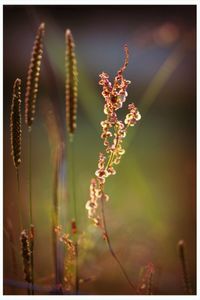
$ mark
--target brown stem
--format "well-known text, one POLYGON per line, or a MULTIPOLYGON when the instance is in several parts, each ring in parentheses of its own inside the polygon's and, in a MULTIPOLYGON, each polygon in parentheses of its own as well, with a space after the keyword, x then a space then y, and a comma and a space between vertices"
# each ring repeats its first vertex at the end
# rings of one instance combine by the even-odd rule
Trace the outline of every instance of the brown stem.
MULTIPOLYGON (((32 131, 30 126, 28 131, 29 141, 29 205, 30 223, 30 228, 33 228, 33 220, 32 203, 32 131)), ((31 278, 31 294, 34 295, 34 252, 34 234, 31 241, 31 278)))
MULTIPOLYGON (((71 185, 71 200, 73 203, 73 207, 74 219, 77 227, 77 207, 76 198, 75 179, 75 161, 74 157, 75 153, 74 136, 75 135, 71 135, 70 138, 69 144, 70 160, 70 167, 71 185)), ((75 237, 75 294, 79 294, 79 273, 78 254, 78 241, 77 243, 78 237, 78 232, 77 230, 75 237)))
POLYGON ((135 288, 134 286, 129 278, 129 277, 125 269, 124 268, 123 264, 122 264, 117 256, 114 251, 111 245, 110 238, 108 233, 106 221, 105 217, 104 204, 104 194, 102 194, 101 200, 102 216, 104 232, 108 247, 111 254, 119 266, 124 276, 131 287, 135 292, 135 288))

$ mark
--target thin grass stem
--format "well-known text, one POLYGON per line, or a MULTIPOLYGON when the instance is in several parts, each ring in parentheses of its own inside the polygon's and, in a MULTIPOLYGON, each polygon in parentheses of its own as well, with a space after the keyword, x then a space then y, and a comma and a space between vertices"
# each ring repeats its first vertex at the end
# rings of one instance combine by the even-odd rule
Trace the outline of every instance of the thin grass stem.
POLYGON ((103 224, 105 237, 108 247, 109 250, 112 256, 115 260, 119 266, 124 276, 131 287, 135 292, 135 288, 130 279, 123 265, 117 256, 113 249, 111 244, 110 239, 107 228, 106 217, 105 217, 104 200, 102 195, 101 200, 101 208, 103 224))
MULTIPOLYGON (((29 205, 30 223, 30 228, 33 228, 33 218, 32 201, 32 129, 30 126, 28 131, 29 147, 29 205)), ((34 247, 34 235, 32 236, 31 249, 31 276, 32 280, 31 285, 31 294, 34 295, 34 253, 33 255, 34 247)))
POLYGON ((20 227, 20 233, 23 229, 23 222, 21 209, 20 200, 20 177, 19 168, 16 168, 17 185, 18 193, 18 200, 17 204, 18 210, 19 219, 20 227))
POLYGON ((30 220, 30 224, 33 224, 33 220, 32 205, 32 131, 30 126, 28 131, 29 143, 29 210, 30 220))
POLYGON ((55 282, 56 286, 61 285, 62 279, 61 269, 61 265, 59 256, 60 252, 60 247, 58 241, 58 237, 55 231, 56 227, 57 229, 59 225, 59 180, 61 164, 62 156, 62 150, 60 145, 59 145, 56 150, 54 156, 54 172, 53 193, 53 197, 52 218, 52 227, 53 247, 54 260, 55 274, 55 282))
MULTIPOLYGON (((77 222, 77 209, 76 198, 75 179, 75 165, 74 154, 75 150, 74 141, 74 137, 71 133, 69 142, 70 158, 71 158, 69 164, 70 164, 71 190, 71 200, 73 204, 73 211, 74 219, 76 223, 76 227, 78 227, 77 222)), ((78 257, 78 245, 77 240, 78 236, 76 235, 78 234, 76 231, 75 238, 75 293, 78 294, 79 292, 79 276, 78 257)))

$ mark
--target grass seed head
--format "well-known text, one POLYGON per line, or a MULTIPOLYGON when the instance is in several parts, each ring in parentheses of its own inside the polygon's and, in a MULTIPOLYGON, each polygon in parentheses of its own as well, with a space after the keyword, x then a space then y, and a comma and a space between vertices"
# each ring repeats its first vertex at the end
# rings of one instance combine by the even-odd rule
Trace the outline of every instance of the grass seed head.
POLYGON ((13 90, 10 119, 10 129, 11 149, 11 157, 12 155, 14 165, 16 169, 18 168, 21 162, 21 150, 22 134, 21 113, 21 80, 17 78, 14 83, 13 90))
POLYGON ((31 272, 31 253, 29 240, 29 236, 26 231, 27 230, 23 230, 21 233, 20 239, 21 243, 21 250, 23 261, 24 272, 24 276, 25 280, 29 283, 31 283, 32 279, 31 272))
POLYGON ((35 117, 35 113, 36 103, 38 92, 39 87, 40 69, 43 51, 43 38, 45 30, 45 24, 41 23, 38 29, 35 39, 32 51, 31 58, 28 70, 25 98, 25 122, 30 129, 31 127, 35 117))
POLYGON ((73 37, 71 32, 68 28, 66 31, 65 37, 66 41, 66 53, 65 57, 66 69, 66 83, 65 87, 66 99, 66 122, 68 131, 70 135, 73 135, 75 131, 77 125, 76 121, 77 117, 77 107, 78 85, 78 81, 77 62, 75 52, 75 46, 73 37))

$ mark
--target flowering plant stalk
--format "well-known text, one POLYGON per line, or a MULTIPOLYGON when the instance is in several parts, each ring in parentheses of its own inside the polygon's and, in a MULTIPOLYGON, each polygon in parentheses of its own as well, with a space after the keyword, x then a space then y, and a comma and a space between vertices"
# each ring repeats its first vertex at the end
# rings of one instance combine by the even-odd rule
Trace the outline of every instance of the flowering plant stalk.
POLYGON ((69 137, 68 145, 69 165, 69 176, 71 181, 70 184, 70 198, 73 205, 73 213, 74 217, 72 223, 74 224, 74 233, 73 238, 75 242, 74 246, 75 260, 75 293, 78 294, 79 292, 79 279, 78 256, 78 232, 79 231, 75 230, 78 226, 77 215, 77 207, 75 189, 75 164, 74 155, 75 149, 74 140, 74 136, 77 125, 76 118, 77 120, 77 108, 78 86, 78 77, 77 62, 75 52, 75 45, 72 33, 68 28, 65 35, 66 41, 66 54, 65 58, 66 66, 66 83, 65 87, 66 97, 66 121, 67 129, 69 137))
POLYGON ((109 79, 109 75, 103 71, 100 75, 100 79, 99 84, 103 87, 102 95, 105 101, 104 108, 104 114, 106 115, 106 119, 101 122, 102 132, 101 136, 105 147, 105 154, 99 152, 98 168, 95 173, 95 178, 91 179, 90 190, 90 197, 86 204, 86 208, 88 212, 88 218, 92 220, 94 224, 102 230, 104 239, 107 243, 110 252, 120 267, 124 275, 133 289, 134 287, 125 270, 122 264, 116 255, 112 248, 109 237, 106 222, 104 210, 104 203, 109 200, 109 196, 104 192, 106 180, 109 176, 116 174, 115 165, 119 164, 122 156, 125 152, 122 146, 123 139, 125 138, 129 127, 133 126, 140 120, 141 116, 136 106, 132 103, 128 105, 128 112, 123 122, 118 117, 117 112, 123 105, 128 95, 127 90, 128 86, 131 82, 127 80, 122 76, 128 64, 129 54, 127 45, 124 46, 125 54, 125 59, 124 63, 115 76, 113 86, 109 79), (101 210, 99 206, 99 201, 101 204, 101 210))

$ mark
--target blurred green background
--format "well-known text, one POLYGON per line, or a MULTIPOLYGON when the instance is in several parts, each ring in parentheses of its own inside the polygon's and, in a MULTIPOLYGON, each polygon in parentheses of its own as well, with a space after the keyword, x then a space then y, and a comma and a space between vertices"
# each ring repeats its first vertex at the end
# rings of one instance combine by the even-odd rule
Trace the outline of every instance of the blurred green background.
MULTIPOLYGON (((79 73, 78 125, 75 137, 75 157, 76 191, 80 231, 85 232, 87 242, 82 252, 80 272, 82 278, 95 278, 81 285, 81 294, 109 295, 131 294, 132 292, 108 250, 99 232, 88 220, 85 205, 89 195, 89 184, 97 167, 98 153, 103 150, 103 144, 100 138, 100 121, 104 119, 101 88, 98 84, 98 75, 103 71, 108 72, 113 79, 124 58, 123 47, 126 42, 129 46, 130 58, 125 78, 132 81, 128 91, 127 103, 134 102, 138 107, 143 119, 134 128, 130 128, 125 142, 126 152, 117 168, 117 174, 107 181, 106 190, 111 199, 106 205, 106 213, 109 231, 113 247, 123 263, 133 283, 137 283, 141 267, 151 262, 155 265, 154 286, 154 293, 163 295, 184 294, 180 264, 177 252, 177 243, 181 238, 186 241, 187 262, 193 289, 196 290, 196 7, 192 5, 150 5, 76 6, 30 6, 10 6, 4 6, 4 185, 4 259, 4 280, 12 279, 18 282, 23 282, 21 259, 18 252, 19 228, 16 201, 17 190, 16 175, 10 154, 9 120, 13 83, 17 76, 22 79, 22 90, 24 96, 27 70, 35 34, 40 22, 46 22, 45 49, 35 121, 33 127, 33 181, 34 221, 36 229, 35 257, 36 271, 36 284, 43 286, 53 286, 53 263, 51 225, 52 195, 53 191, 52 183, 54 174, 48 135, 46 118, 50 110, 55 114, 60 140, 66 143, 65 108, 65 96, 64 92, 65 76, 64 62, 65 44, 64 34, 66 28, 70 28, 75 39, 79 73), (8 236, 9 229, 12 233, 18 262, 18 274, 14 275, 11 257, 12 247, 8 236), (12 231, 7 224, 12 223, 12 231)), ((23 203, 23 214, 26 226, 28 226, 28 186, 27 129, 24 125, 22 163, 20 168, 21 184, 21 195, 23 203)), ((71 212, 67 187, 68 177, 66 173, 67 161, 64 160, 60 176, 60 222, 64 228, 70 224, 71 212)), ((4 294, 13 293, 13 287, 5 284, 4 294)), ((23 289, 16 288, 15 293, 24 293, 23 289)))

